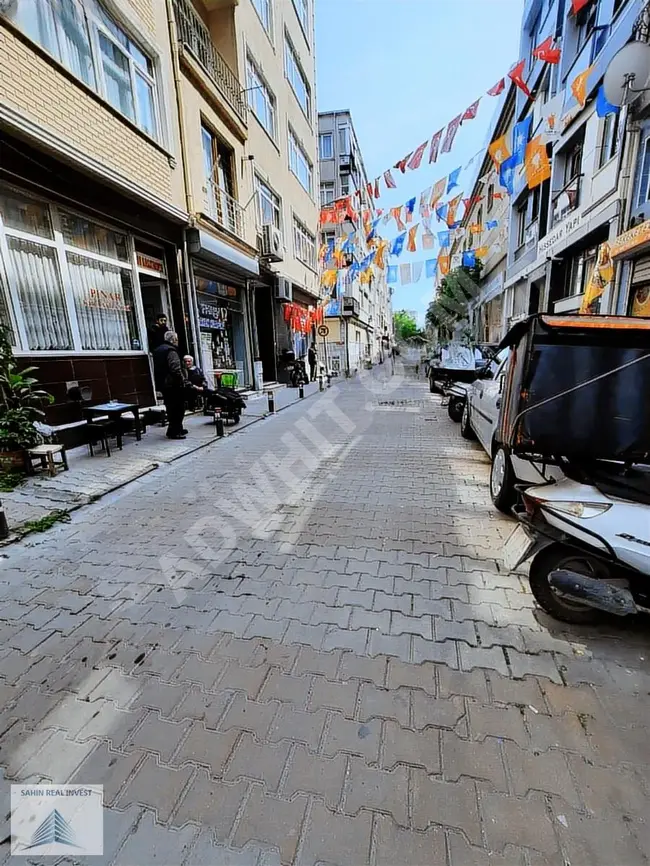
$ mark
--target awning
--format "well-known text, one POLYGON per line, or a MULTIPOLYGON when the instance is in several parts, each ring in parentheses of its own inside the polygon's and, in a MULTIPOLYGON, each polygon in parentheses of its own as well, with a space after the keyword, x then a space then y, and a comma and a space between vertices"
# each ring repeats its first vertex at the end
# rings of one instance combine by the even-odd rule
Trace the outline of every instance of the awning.
POLYGON ((236 248, 222 241, 209 233, 199 229, 194 228, 187 231, 188 251, 191 255, 196 256, 213 263, 224 269, 227 273, 242 279, 248 279, 259 276, 259 265, 257 259, 247 255, 236 248))

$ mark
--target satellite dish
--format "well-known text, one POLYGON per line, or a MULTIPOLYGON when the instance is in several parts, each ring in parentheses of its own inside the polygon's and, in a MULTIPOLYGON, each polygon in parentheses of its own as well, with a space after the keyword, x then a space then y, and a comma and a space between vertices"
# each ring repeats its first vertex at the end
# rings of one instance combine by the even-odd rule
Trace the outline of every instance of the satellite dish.
POLYGON ((627 44, 616 54, 610 63, 604 77, 604 93, 607 100, 610 104, 620 107, 633 100, 636 94, 640 92, 645 88, 650 76, 650 44, 643 42, 635 41, 627 44))

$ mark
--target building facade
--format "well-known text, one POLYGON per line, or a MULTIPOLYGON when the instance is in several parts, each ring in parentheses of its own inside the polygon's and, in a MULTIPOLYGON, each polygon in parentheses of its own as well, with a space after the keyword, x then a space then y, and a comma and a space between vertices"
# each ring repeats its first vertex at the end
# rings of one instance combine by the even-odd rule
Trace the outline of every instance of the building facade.
MULTIPOLYGON (((320 350, 322 358, 335 373, 351 373, 369 363, 382 362, 386 351, 386 343, 392 330, 391 291, 387 285, 384 269, 372 266, 370 272, 350 278, 347 270, 340 270, 337 286, 331 301, 326 308, 325 322, 329 330, 328 338, 321 341, 320 350)), ((375 199, 368 193, 368 180, 360 147, 349 110, 318 113, 320 180, 320 205, 325 208, 337 200, 350 197, 352 206, 345 221, 339 225, 329 225, 320 232, 319 241, 321 247, 339 243, 349 237, 354 239, 355 253, 347 259, 347 265, 361 261, 374 249, 367 241, 363 217, 367 217, 365 226, 376 218, 375 199)))

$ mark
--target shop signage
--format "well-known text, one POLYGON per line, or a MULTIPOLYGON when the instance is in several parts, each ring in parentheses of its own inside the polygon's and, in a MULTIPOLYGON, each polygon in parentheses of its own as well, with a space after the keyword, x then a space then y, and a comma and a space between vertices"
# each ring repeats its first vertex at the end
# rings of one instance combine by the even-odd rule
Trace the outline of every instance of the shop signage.
POLYGON ((122 312, 131 312, 131 304, 125 303, 121 294, 95 289, 90 289, 87 296, 83 298, 82 302, 84 307, 89 308, 110 310, 122 312))
POLYGON ((228 297, 237 298, 237 288, 223 284, 213 280, 197 277, 195 280, 196 290, 205 294, 218 295, 222 297, 228 297))
POLYGON ((554 249, 581 226, 583 217, 579 214, 573 214, 549 232, 538 244, 538 257, 551 254, 554 249))
POLYGON ((634 227, 621 235, 611 244, 610 253, 611 257, 619 257, 644 244, 650 242, 650 219, 634 227))
POLYGON ((329 335, 329 330, 328 326, 324 325, 320 325, 317 330, 318 335, 322 337, 325 337, 329 335))
POLYGON ((202 302, 198 302, 199 318, 199 323, 201 328, 220 330, 224 330, 226 326, 228 311, 227 307, 222 307, 218 305, 202 302))
POLYGON ((139 253, 137 253, 137 266, 140 268, 159 273, 164 275, 164 265, 163 261, 156 258, 139 253))

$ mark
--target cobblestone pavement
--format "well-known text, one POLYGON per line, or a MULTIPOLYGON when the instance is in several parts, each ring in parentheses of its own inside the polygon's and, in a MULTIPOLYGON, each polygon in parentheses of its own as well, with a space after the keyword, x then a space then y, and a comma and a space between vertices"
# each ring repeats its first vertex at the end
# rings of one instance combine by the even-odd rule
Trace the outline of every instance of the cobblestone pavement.
MULTIPOLYGON (((104 855, 87 863, 230 866, 323 863, 338 866, 524 866, 639 866, 650 853, 648 809, 650 751, 647 744, 648 638, 645 624, 564 629, 536 610, 524 578, 503 574, 499 554, 512 525, 488 504, 488 461, 478 446, 469 445, 422 382, 368 379, 326 393, 182 460, 79 512, 72 523, 10 548, 1 562, 0 762, 7 782, 71 781, 105 786, 104 855)), ((0 855, 8 854, 8 828, 0 855)))
MULTIPOLYGON (((210 417, 198 413, 186 416, 184 423, 190 433, 185 441, 172 441, 165 438, 166 425, 150 425, 139 443, 131 436, 125 436, 123 450, 112 449, 110 459, 99 450, 93 458, 89 455, 87 445, 67 451, 70 472, 60 472, 53 478, 41 473, 29 478, 17 488, 0 496, 3 502, 10 530, 17 533, 26 522, 38 520, 55 511, 72 511, 156 469, 161 465, 171 463, 217 440, 215 428, 210 417)), ((268 403, 265 395, 250 397, 239 426, 224 425, 226 437, 237 432, 268 414, 268 403)), ((299 400, 298 390, 291 388, 279 388, 275 394, 276 411, 280 411, 299 400)), ((309 383, 304 390, 306 398, 318 392, 318 383, 309 383)))

